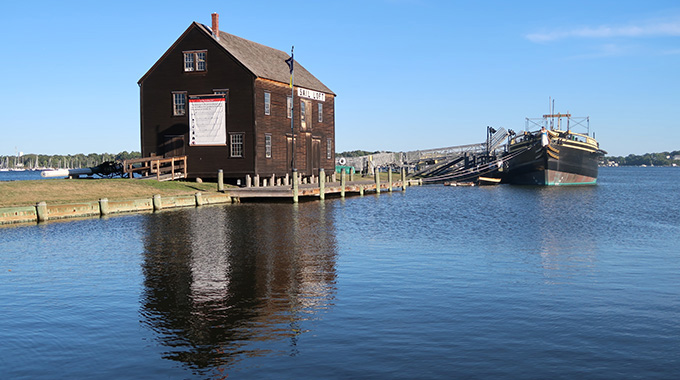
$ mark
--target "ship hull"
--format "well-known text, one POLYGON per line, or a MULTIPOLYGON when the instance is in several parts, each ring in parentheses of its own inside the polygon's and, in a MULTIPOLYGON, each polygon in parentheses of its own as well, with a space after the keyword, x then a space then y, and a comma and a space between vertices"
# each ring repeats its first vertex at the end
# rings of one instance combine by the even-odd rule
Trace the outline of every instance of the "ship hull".
POLYGON ((539 142, 518 147, 508 154, 513 157, 507 161, 507 173, 504 181, 511 184, 526 185, 555 186, 574 185, 593 185, 597 184, 598 168, 598 163, 602 155, 602 151, 566 144, 555 144, 543 147, 539 142))

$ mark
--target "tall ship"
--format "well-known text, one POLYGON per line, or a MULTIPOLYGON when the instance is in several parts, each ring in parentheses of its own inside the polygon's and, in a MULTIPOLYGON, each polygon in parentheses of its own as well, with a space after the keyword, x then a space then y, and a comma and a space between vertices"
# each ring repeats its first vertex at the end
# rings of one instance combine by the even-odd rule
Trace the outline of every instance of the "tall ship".
POLYGON ((589 117, 572 118, 572 115, 552 112, 538 119, 527 118, 525 130, 522 134, 514 135, 509 137, 507 152, 504 159, 504 182, 523 185, 546 185, 550 186, 567 185, 593 185, 597 183, 598 169, 598 164, 606 153, 599 145, 594 136, 590 134, 589 117), (578 133, 571 129, 576 127, 585 128, 587 133, 578 133))

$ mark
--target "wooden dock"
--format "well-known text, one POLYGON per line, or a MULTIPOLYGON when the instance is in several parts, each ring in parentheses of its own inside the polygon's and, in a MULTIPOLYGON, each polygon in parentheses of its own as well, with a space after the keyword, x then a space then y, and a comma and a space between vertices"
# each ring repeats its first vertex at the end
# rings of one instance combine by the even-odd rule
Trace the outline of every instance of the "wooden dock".
MULTIPOLYGON (((297 203, 300 197, 325 199, 328 194, 342 197, 346 195, 357 194, 362 195, 368 192, 379 193, 384 191, 391 192, 395 189, 405 190, 407 186, 423 184, 420 180, 406 180, 404 171, 402 171, 400 179, 393 181, 391 171, 388 175, 387 181, 382 182, 378 173, 371 177, 354 180, 353 174, 348 182, 344 171, 338 181, 335 174, 331 176, 325 176, 322 169, 321 175, 310 183, 303 182, 298 178, 289 182, 287 177, 282 181, 276 181, 273 177, 268 181, 263 181, 264 185, 260 186, 259 178, 253 182, 257 185, 252 185, 249 177, 246 181, 246 187, 225 189, 224 191, 237 203, 242 199, 264 199, 268 198, 291 199, 297 203)), ((217 187, 220 188, 220 182, 217 187)))
MULTIPOLYGON (((294 189, 290 186, 269 186, 265 187, 229 188, 224 191, 237 202, 239 199, 256 198, 288 198, 292 199, 294 196, 294 189)), ((377 185, 372 179, 349 182, 344 185, 344 193, 342 185, 338 182, 327 183, 324 190, 324 195, 336 195, 343 196, 346 194, 364 194, 368 192, 377 193, 377 185)), ((298 186, 298 197, 316 197, 321 198, 321 187, 317 184, 304 184, 298 186)), ((379 184, 381 192, 390 192, 395 189, 403 189, 403 182, 400 180, 392 182, 391 186, 388 182, 379 184)), ((406 180, 406 186, 412 186, 421 183, 417 180, 406 180)))

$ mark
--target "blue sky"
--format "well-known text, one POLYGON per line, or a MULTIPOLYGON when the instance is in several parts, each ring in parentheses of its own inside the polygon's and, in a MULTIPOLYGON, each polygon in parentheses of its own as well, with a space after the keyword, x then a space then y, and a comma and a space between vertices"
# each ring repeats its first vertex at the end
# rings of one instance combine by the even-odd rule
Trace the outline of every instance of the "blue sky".
POLYGON ((680 1, 455 1, 433 0, 296 1, 222 1, 200 2, 172 1, 153 2, 133 1, 102 2, 65 0, 8 2, 0 15, 0 36, 3 50, 0 101, 9 110, 1 120, 0 155, 14 154, 15 148, 26 153, 66 154, 139 150, 139 92, 137 81, 194 20, 209 25, 211 12, 219 12, 221 30, 288 52, 294 44, 296 59, 338 95, 336 102, 336 151, 360 149, 400 151, 443 147, 482 142, 488 125, 523 131, 525 117, 538 117, 548 112, 549 96, 556 100, 556 111, 570 112, 575 116, 590 116, 590 128, 610 155, 679 150, 680 142, 680 1))

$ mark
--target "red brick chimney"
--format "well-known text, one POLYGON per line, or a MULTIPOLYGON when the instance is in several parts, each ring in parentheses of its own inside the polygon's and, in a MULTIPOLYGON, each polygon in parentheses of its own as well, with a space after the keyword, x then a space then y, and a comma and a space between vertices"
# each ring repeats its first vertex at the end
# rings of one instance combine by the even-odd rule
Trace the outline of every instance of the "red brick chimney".
POLYGON ((212 13, 212 31, 213 35, 216 40, 219 40, 219 14, 217 13, 212 13))

